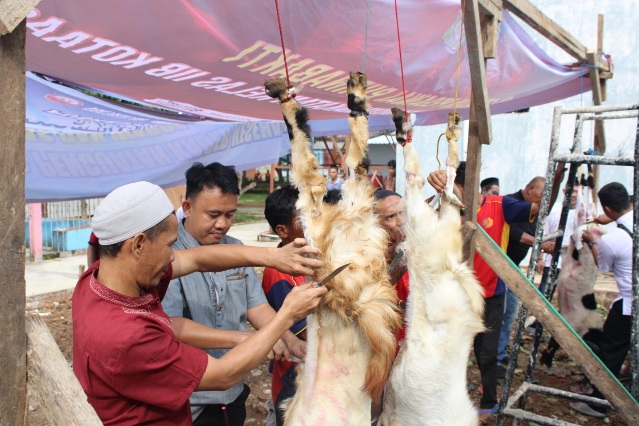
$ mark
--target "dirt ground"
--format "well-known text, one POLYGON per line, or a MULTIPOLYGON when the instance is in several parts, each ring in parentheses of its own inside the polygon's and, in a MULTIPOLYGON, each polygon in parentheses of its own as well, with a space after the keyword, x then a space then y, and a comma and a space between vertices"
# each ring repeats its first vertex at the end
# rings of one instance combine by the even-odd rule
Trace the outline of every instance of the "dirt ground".
MULTIPOLYGON (((47 324, 67 360, 71 363, 72 349, 71 294, 53 298, 47 298, 27 304, 27 315, 40 315, 47 324)), ((616 412, 604 419, 598 419, 582 415, 570 409, 566 400, 532 393, 528 399, 527 410, 543 415, 582 425, 622 425, 626 423, 616 412)), ((267 360, 263 362, 248 374, 244 381, 251 387, 251 394, 247 403, 247 425, 264 425, 267 411, 266 403, 270 397, 270 377, 267 360)), ((569 390, 584 377, 579 367, 563 353, 559 352, 551 371, 543 366, 536 368, 534 378, 537 384, 558 389, 569 390)), ((468 369, 470 396, 477 404, 480 397, 480 386, 479 373, 472 358, 468 369)), ((528 352, 531 347, 531 342, 525 341, 520 355, 513 390, 519 386, 524 373, 528 352)), ((43 412, 44 408, 30 404, 28 425, 44 426, 48 425, 43 412)), ((483 424, 492 425, 497 422, 492 418, 483 424)), ((510 424, 510 420, 506 420, 506 424, 510 424)))

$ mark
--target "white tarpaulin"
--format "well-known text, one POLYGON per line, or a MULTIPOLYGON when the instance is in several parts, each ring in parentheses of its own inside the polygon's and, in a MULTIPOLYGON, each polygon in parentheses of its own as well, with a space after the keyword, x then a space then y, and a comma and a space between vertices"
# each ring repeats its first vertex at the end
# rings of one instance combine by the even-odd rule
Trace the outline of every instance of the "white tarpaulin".
MULTIPOLYGON (((68 140, 87 132, 76 126, 68 126, 60 114, 44 114, 36 102, 43 103, 32 81, 27 89, 28 130, 27 149, 29 165, 26 195, 30 199, 67 198, 103 194, 121 183, 143 178, 164 185, 179 181, 190 160, 215 161, 236 165, 240 170, 254 166, 260 157, 265 165, 283 150, 281 143, 261 143, 261 135, 272 138, 273 119, 281 124, 280 107, 264 94, 263 84, 266 79, 286 76, 274 0, 195 1, 177 0, 95 1, 43 0, 28 18, 27 69, 66 82, 128 99, 207 118, 208 122, 176 122, 154 125, 154 136, 149 136, 149 130, 131 129, 93 120, 83 112, 88 133, 103 135, 91 143, 69 145, 68 140), (114 151, 113 137, 118 141, 118 150, 146 144, 181 144, 193 154, 187 158, 178 157, 156 170, 154 159, 138 158, 149 166, 135 172, 121 171, 115 181, 112 175, 49 176, 41 171, 55 152, 66 152, 65 167, 76 171, 86 166, 75 152, 92 152, 97 165, 102 152, 114 151), (254 124, 254 138, 248 151, 223 150, 212 156, 213 147, 230 133, 235 123, 254 124), (48 141, 47 152, 51 154, 35 167, 33 152, 41 152, 44 133, 48 141), (209 146, 190 149, 192 139, 209 146), (197 158, 198 149, 212 155, 197 158)), ((314 136, 348 133, 345 82, 349 71, 363 69, 366 43, 365 70, 369 80, 370 124, 372 130, 390 129, 389 108, 404 106, 393 0, 370 0, 370 25, 366 31, 367 0, 280 0, 281 21, 291 83, 302 90, 296 99, 309 108, 314 136)), ((408 111, 416 116, 416 125, 441 124, 454 106, 461 22, 460 2, 456 0, 400 0, 398 6, 408 111)), ((572 68, 556 63, 535 45, 515 20, 505 12, 500 29, 497 58, 488 60, 486 74, 492 113, 508 112, 565 98, 590 89, 589 80, 580 81, 587 68, 572 68)), ((465 42, 462 46, 457 109, 467 119, 471 87, 465 42)), ((152 151, 130 154, 143 157, 152 151)))

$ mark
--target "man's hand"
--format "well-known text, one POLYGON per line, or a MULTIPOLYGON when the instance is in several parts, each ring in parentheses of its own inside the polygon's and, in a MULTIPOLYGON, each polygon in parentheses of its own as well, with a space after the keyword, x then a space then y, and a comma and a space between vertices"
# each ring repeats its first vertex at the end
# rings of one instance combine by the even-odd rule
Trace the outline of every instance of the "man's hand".
POLYGON ((319 254, 319 250, 307 244, 304 239, 299 238, 293 242, 279 249, 272 249, 272 258, 271 266, 281 272, 290 274, 296 276, 313 275, 313 268, 318 268, 322 266, 323 262, 315 257, 319 254))
MULTIPOLYGON (((305 360, 306 352, 306 347, 307 343, 294 335, 285 342, 290 353, 294 356, 302 360, 305 360)), ((289 360, 291 359, 286 359, 289 360)))
POLYGON ((442 170, 438 170, 430 173, 427 178, 428 183, 439 193, 443 192, 445 188, 447 182, 447 178, 446 171, 442 170))
POLYGON ((554 241, 546 241, 541 244, 541 248, 544 253, 550 253, 554 252, 556 242, 554 241))
POLYGON ((268 359, 273 359, 278 361, 281 360, 286 360, 290 361, 291 357, 291 354, 285 343, 280 339, 279 339, 268 356, 268 359))
POLYGON ((582 235, 582 241, 588 244, 593 243, 597 243, 599 239, 599 235, 598 234, 591 231, 585 231, 582 235))
POLYGON ((545 266, 543 257, 540 257, 536 265, 536 273, 539 274, 543 274, 544 268, 545 266))
POLYGON ((326 286, 313 287, 311 282, 300 285, 294 288, 287 296, 277 315, 283 315, 295 321, 301 320, 314 311, 319 305, 322 296, 328 292, 326 286))

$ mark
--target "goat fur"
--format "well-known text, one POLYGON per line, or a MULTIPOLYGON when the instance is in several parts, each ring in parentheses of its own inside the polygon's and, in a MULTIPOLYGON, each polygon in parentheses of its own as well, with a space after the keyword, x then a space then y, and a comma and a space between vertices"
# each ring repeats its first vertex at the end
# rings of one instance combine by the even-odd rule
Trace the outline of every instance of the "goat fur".
MULTIPOLYGON (((407 324, 406 336, 393 367, 385 395, 381 424, 386 426, 405 425, 478 425, 477 412, 468 395, 466 387, 466 374, 468 358, 475 334, 484 331, 482 319, 484 306, 482 289, 475 279, 472 271, 462 260, 462 245, 459 210, 445 193, 439 214, 423 201, 422 191, 424 180, 420 171, 417 153, 412 143, 406 143, 403 149, 405 171, 407 175, 405 239, 403 246, 406 256, 410 280, 410 287, 405 320, 407 324)), ((393 114, 399 139, 409 132, 403 122, 404 112, 395 108, 393 114)), ((449 140, 449 158, 446 163, 456 168, 456 137, 449 140)))
POLYGON ((395 333, 401 324, 401 318, 397 308, 397 297, 388 277, 385 255, 387 236, 373 211, 374 206, 373 189, 361 164, 367 148, 368 131, 367 104, 365 95, 366 75, 352 72, 347 84, 348 106, 353 108, 349 122, 352 128, 353 138, 346 162, 353 173, 342 187, 342 199, 336 206, 322 202, 326 178, 317 172, 318 164, 311 150, 311 140, 306 109, 290 96, 285 79, 270 80, 265 85, 267 94, 279 100, 290 136, 292 151, 292 182, 301 190, 297 204, 307 240, 320 250, 324 266, 315 272, 314 279, 318 279, 343 264, 350 263, 348 268, 326 284, 329 290, 315 314, 308 316, 307 358, 297 378, 295 396, 289 401, 285 417, 285 425, 359 425, 370 424, 371 400, 378 400, 389 375, 396 348, 395 333))

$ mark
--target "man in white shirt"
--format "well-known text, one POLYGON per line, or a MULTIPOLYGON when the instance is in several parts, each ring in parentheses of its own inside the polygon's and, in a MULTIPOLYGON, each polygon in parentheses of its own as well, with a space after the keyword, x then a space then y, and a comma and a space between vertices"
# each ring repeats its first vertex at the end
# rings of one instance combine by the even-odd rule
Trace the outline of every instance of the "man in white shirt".
MULTIPOLYGON (((626 188, 619 183, 613 182, 602 187, 598 194, 604 212, 608 217, 616 222, 617 227, 597 240, 597 235, 587 231, 583 236, 583 241, 591 246, 593 255, 601 272, 612 272, 616 281, 620 294, 618 298, 613 302, 608 316, 604 324, 599 356, 601 360, 607 367, 613 375, 617 376, 630 348, 631 331, 633 240, 633 213, 626 188)), ((603 398, 602 394, 595 387, 592 397, 603 398)), ((606 409, 596 406, 589 407, 600 412, 606 409)), ((579 411, 578 407, 572 406, 581 403, 574 403, 570 406, 579 411)))

